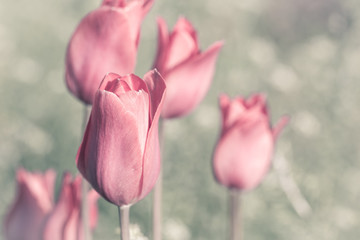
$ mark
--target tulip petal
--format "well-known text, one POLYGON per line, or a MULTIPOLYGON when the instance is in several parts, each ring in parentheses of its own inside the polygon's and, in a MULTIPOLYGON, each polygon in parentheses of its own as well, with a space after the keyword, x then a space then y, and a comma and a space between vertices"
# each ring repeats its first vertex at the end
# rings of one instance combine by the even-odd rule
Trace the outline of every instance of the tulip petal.
POLYGON ((263 113, 267 116, 268 116, 268 111, 266 103, 266 98, 265 94, 264 94, 258 93, 260 94, 255 94, 248 99, 244 101, 244 106, 249 109, 252 108, 257 108, 263 113))
POLYGON ((44 229, 43 236, 43 240, 65 240, 70 239, 68 235, 73 235, 73 239, 76 235, 78 227, 74 221, 72 224, 68 225, 69 219, 70 221, 74 210, 76 210, 76 206, 79 212, 79 202, 77 207, 76 204, 76 198, 73 194, 72 183, 72 177, 70 173, 65 173, 63 177, 60 195, 59 194, 59 199, 54 209, 51 213, 46 222, 44 229), (69 226, 73 226, 70 230, 69 226), (66 235, 68 236, 66 239, 66 235))
POLYGON ((144 198, 152 189, 156 183, 160 172, 161 164, 160 148, 159 144, 158 133, 158 121, 159 117, 154 119, 154 124, 149 130, 147 139, 146 146, 143 158, 143 169, 141 183, 141 191, 138 200, 144 198))
POLYGON ((50 212, 53 206, 53 192, 56 173, 52 170, 47 171, 44 175, 37 173, 30 173, 20 168, 17 172, 17 194, 15 201, 5 219, 4 228, 6 239, 11 240, 25 239, 30 240, 38 240, 40 237, 42 226, 48 213, 50 212))
MULTIPOLYGON (((41 240, 65 240, 84 239, 84 230, 81 216, 82 194, 82 177, 78 176, 73 181, 70 173, 66 172, 63 176, 61 190, 57 204, 48 217, 45 224, 41 240)), ((87 195, 89 210, 90 226, 92 230, 95 227, 97 219, 97 207, 96 203, 98 196, 94 190, 91 190, 87 195)))
MULTIPOLYGON (((136 46, 138 46, 140 35, 140 33, 141 23, 145 16, 151 8, 153 4, 154 0, 147 0, 145 1, 129 1, 123 11, 126 16, 131 24, 130 33, 131 39, 135 42, 136 46)), ((122 11, 122 8, 118 10, 122 11)))
POLYGON ((132 90, 138 91, 143 90, 148 93, 148 88, 146 84, 142 79, 137 76, 133 74, 130 74, 123 77, 124 81, 126 81, 129 85, 132 90))
POLYGON ((164 72, 166 63, 167 54, 169 46, 169 35, 167 25, 163 18, 158 17, 157 19, 158 29, 158 38, 157 55, 154 63, 153 68, 155 68, 160 72, 164 72))
POLYGON ((170 69, 179 64, 183 62, 190 57, 198 53, 198 46, 196 32, 194 28, 192 27, 191 23, 184 18, 179 18, 170 37, 170 42, 169 47, 167 51, 166 69, 170 69))
POLYGON ((161 104, 165 95, 165 91, 166 87, 165 81, 157 70, 156 69, 152 71, 150 71, 144 76, 144 80, 146 84, 149 91, 151 97, 150 112, 150 119, 152 122, 154 118, 159 117, 161 108, 160 104, 161 104))
POLYGON ((219 97, 219 102, 220 108, 223 114, 223 116, 226 116, 227 114, 227 112, 231 102, 230 98, 225 94, 221 94, 219 97))
POLYGON ((248 124, 246 128, 242 125, 235 125, 222 136, 217 145, 214 155, 214 172, 218 181, 222 184, 230 188, 245 189, 250 189, 256 186, 261 180, 269 168, 273 145, 273 139, 268 129, 267 122, 265 121, 258 121, 248 124))
MULTIPOLYGON (((63 210, 68 212, 68 215, 66 219, 64 219, 62 228, 58 235, 64 236, 58 240, 67 240, 80 239, 78 240, 84 239, 84 235, 85 235, 84 231, 83 224, 81 217, 81 200, 82 196, 81 183, 82 180, 80 176, 77 176, 73 181, 68 183, 69 187, 69 192, 62 198, 64 199, 60 199, 57 205, 61 204, 60 200, 64 201, 64 206, 63 210)), ((53 238, 49 238, 49 240, 56 240, 53 238)), ((54 235, 54 231, 52 234, 54 235)))
POLYGON ((197 42, 198 44, 197 33, 196 31, 190 22, 185 18, 184 17, 180 17, 174 27, 173 32, 186 32, 190 35, 193 40, 193 42, 197 45, 193 46, 197 49, 199 48, 197 42))
POLYGON ((220 106, 222 111, 223 125, 220 138, 215 149, 213 157, 213 168, 214 174, 218 182, 228 187, 243 190, 248 190, 256 187, 265 175, 270 165, 276 136, 286 123, 287 119, 283 117, 273 130, 270 126, 268 110, 264 94, 256 94, 247 99, 240 97, 231 100, 225 95, 220 96, 220 106))
POLYGON ((68 46, 66 58, 66 82, 69 89, 78 97, 86 102, 91 104, 93 100, 96 91, 102 78, 107 72, 114 71, 121 74, 126 74, 133 71, 135 65, 137 48, 129 33, 133 31, 129 21, 125 15, 113 8, 107 6, 103 6, 87 15, 81 22, 75 32, 68 46))
POLYGON ((107 74, 106 74, 100 85, 99 89, 101 90, 105 90, 111 92, 112 92, 118 95, 124 92, 126 92, 130 90, 138 91, 142 90, 148 93, 148 88, 146 84, 142 79, 137 76, 133 74, 130 74, 123 76, 113 73, 109 73, 107 74), (120 90, 118 89, 121 88, 120 90))
POLYGON ((100 5, 104 6, 105 5, 113 7, 120 7, 122 8, 126 6, 126 1, 128 0, 103 0, 102 4, 100 5))
POLYGON ((237 98, 233 101, 230 101, 229 97, 227 100, 229 102, 225 103, 225 97, 222 97, 220 104, 221 104, 222 114, 223 119, 222 132, 225 133, 238 119, 241 115, 246 109, 244 105, 244 100, 241 98, 237 98))
POLYGON ((201 54, 193 57, 168 72, 165 77, 167 85, 167 96, 164 102, 162 116, 165 118, 179 117, 188 113, 196 107, 205 96, 210 86, 214 73, 216 60, 219 52, 223 44, 222 42, 215 42, 208 50, 201 54))
POLYGON ((137 92, 133 91, 129 92, 131 96, 122 96, 121 101, 114 93, 103 91, 98 91, 94 104, 92 114, 84 138, 84 140, 80 147, 77 160, 78 167, 81 172, 97 191, 107 200, 119 206, 129 204, 136 200, 141 186, 139 186, 142 172, 142 160, 147 134, 148 124, 149 104, 149 96, 145 91, 137 92))
POLYGON ((148 134, 145 149, 143 160, 143 170, 141 182, 142 187, 141 192, 139 199, 141 199, 147 195, 151 190, 155 184, 159 175, 161 166, 161 158, 159 149, 158 128, 158 123, 161 112, 162 105, 165 94, 165 90, 166 86, 164 81, 160 74, 155 70, 147 73, 144 78, 145 81, 148 86, 151 97, 151 123, 148 134))
POLYGON ((154 3, 155 0, 144 0, 143 7, 143 13, 144 15, 148 13, 152 7, 154 3))

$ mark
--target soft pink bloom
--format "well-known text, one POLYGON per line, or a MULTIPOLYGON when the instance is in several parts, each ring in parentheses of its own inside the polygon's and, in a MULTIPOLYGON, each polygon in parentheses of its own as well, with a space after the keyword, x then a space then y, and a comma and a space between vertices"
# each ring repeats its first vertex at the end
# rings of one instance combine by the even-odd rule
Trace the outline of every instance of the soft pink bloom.
POLYGON ((53 170, 49 170, 43 174, 39 173, 32 173, 28 172, 23 169, 19 169, 16 174, 17 186, 17 194, 12 206, 5 219, 4 228, 4 232, 7 240, 19 240, 23 239, 30 240, 39 240, 41 235, 42 228, 45 218, 53 208, 53 201, 54 183, 56 174, 53 170))
POLYGON ((82 101, 88 104, 92 104, 95 93, 104 75, 109 72, 117 72, 120 74, 127 74, 133 72, 135 66, 140 32, 140 26, 143 19, 152 6, 154 0, 104 0, 101 6, 84 17, 75 31, 69 43, 66 56, 66 82, 69 89, 72 93, 82 101))
POLYGON ((201 52, 199 48, 196 32, 190 22, 184 18, 180 18, 177 22, 172 32, 168 32, 167 26, 164 20, 159 17, 158 22, 159 33, 158 34, 158 45, 157 56, 153 66, 158 70, 165 80, 167 85, 167 94, 163 104, 162 117, 167 118, 171 118, 183 116, 187 114, 197 106, 205 96, 211 84, 215 69, 215 64, 220 50, 223 44, 222 42, 216 42, 205 51, 201 52))
MULTIPOLYGON (((81 187, 82 183, 82 179, 79 175, 73 180, 70 173, 65 173, 63 177, 60 195, 57 204, 47 218, 44 227, 42 239, 45 240, 80 240, 84 239, 84 234, 83 223, 81 217, 82 191, 81 187)), ((93 189, 87 195, 89 210, 90 229, 94 229, 96 225, 98 215, 97 204, 97 200, 99 196, 93 189)))
POLYGON ((226 187, 244 190, 251 189, 258 185, 268 170, 270 165, 276 138, 282 128, 288 123, 288 117, 283 117, 273 129, 269 124, 269 116, 264 95, 257 94, 252 96, 248 99, 244 99, 240 97, 231 100, 225 95, 220 96, 220 107, 222 111, 222 128, 221 135, 214 152, 213 161, 213 168, 214 174, 218 182, 226 187))
POLYGON ((160 168, 160 160, 158 136, 158 122, 165 90, 165 85, 164 81, 157 71, 151 71, 145 75, 144 80, 134 75, 119 76, 113 73, 106 75, 99 89, 96 94, 91 114, 84 137, 77 156, 77 166, 81 173, 102 196, 109 201, 119 206, 132 204, 141 199, 150 192, 158 177, 160 168))

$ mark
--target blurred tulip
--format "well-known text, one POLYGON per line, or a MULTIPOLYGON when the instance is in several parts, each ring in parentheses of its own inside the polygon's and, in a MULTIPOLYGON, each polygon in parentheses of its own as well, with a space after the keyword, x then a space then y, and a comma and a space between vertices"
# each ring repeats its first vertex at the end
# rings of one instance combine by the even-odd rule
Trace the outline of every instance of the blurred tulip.
POLYGON ((65 76, 67 85, 72 94, 87 104, 92 104, 95 93, 98 88, 103 76, 109 72, 117 72, 120 74, 127 74, 133 72, 136 62, 136 58, 140 32, 140 26, 143 19, 152 6, 154 0, 104 0, 101 6, 84 17, 75 31, 69 43, 66 56, 66 72, 65 76))
POLYGON ((166 23, 163 19, 159 18, 158 23, 159 32, 158 35, 158 44, 157 55, 154 66, 162 75, 166 82, 167 86, 167 94, 164 103, 162 113, 162 118, 171 118, 180 117, 186 115, 198 105, 205 96, 210 86, 214 73, 216 60, 223 43, 218 41, 208 48, 204 53, 199 50, 196 32, 191 24, 184 18, 180 18, 177 22, 172 32, 169 35, 166 23))
POLYGON ((78 169, 100 195, 109 201, 119 206, 130 205, 141 199, 150 192, 158 177, 160 168, 160 160, 158 136, 158 122, 165 90, 165 82, 156 70, 146 74, 144 80, 134 75, 120 76, 112 73, 105 76, 96 94, 90 118, 77 157, 77 163, 78 169))
POLYGON ((53 208, 53 200, 54 184, 56 173, 52 170, 48 170, 45 174, 37 173, 30 173, 23 169, 19 169, 16 174, 17 186, 17 194, 12 206, 5 219, 4 228, 4 232, 7 240, 39 240, 41 235, 42 226, 46 217, 53 208))
POLYGON ((283 117, 273 129, 269 124, 269 117, 265 97, 259 94, 251 96, 248 100, 239 97, 231 101, 226 95, 220 96, 220 107, 222 111, 222 128, 221 135, 214 152, 213 161, 213 168, 215 177, 219 183, 229 188, 244 190, 251 189, 258 185, 268 170, 270 164, 276 138, 282 128, 288 123, 288 117, 283 117))
MULTIPOLYGON (((73 181, 70 173, 65 173, 63 177, 60 195, 57 204, 49 215, 44 226, 43 235, 43 240, 80 240, 84 239, 84 233, 83 224, 81 218, 81 205, 82 193, 81 189, 82 179, 79 175, 73 181)), ((97 200, 99 196, 93 189, 87 194, 89 208, 90 228, 94 229, 96 225, 98 215, 97 204, 97 200)))

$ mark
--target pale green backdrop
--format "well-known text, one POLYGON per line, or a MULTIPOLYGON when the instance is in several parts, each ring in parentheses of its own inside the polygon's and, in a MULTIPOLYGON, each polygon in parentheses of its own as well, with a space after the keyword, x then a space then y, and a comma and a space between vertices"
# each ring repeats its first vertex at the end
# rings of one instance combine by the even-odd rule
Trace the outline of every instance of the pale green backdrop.
MULTIPOLYGON (((225 44, 219 58, 213 84, 206 98, 194 112, 185 118, 167 122, 164 161, 164 240, 226 240, 227 191, 213 180, 211 169, 211 155, 219 132, 220 118, 217 102, 218 93, 247 96, 258 91, 266 93, 274 123, 283 114, 291 115, 291 122, 279 139, 272 169, 260 187, 243 195, 243 208, 244 240, 333 240, 337 239, 358 240, 360 235, 360 147, 359 116, 360 88, 360 3, 355 0, 195 0, 155 0, 155 4, 143 24, 136 74, 141 76, 151 67, 156 46, 156 16, 162 16, 172 27, 180 15, 187 17, 197 29, 202 50, 217 40, 224 40, 225 44)), ((100 0, 64 0, 58 1, 28 0, 4 1, 0 3, 0 215, 2 220, 15 194, 14 174, 17 167, 23 166, 32 171, 54 168, 58 171, 57 187, 60 182, 61 171, 76 172, 75 157, 80 140, 83 106, 67 92, 64 82, 64 56, 67 43, 73 31, 82 17, 100 4, 100 0)), ((103 200, 99 200, 100 218, 93 239, 117 239, 117 209, 103 200)), ((137 224, 145 235, 151 236, 151 195, 132 208, 131 221, 137 224)))

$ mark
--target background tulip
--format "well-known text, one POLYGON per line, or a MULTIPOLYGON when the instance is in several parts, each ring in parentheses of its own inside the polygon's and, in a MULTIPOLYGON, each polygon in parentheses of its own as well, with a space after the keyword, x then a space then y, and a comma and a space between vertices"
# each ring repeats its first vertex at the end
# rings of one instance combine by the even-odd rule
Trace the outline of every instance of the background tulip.
POLYGON ((154 68, 157 68, 164 78, 167 85, 167 93, 162 112, 162 117, 167 118, 179 117, 187 114, 196 107, 205 96, 210 86, 214 73, 214 69, 218 54, 222 46, 222 42, 217 42, 208 48, 205 52, 201 52, 198 45, 197 36, 196 32, 190 22, 183 18, 179 18, 172 32, 168 33, 167 25, 163 19, 159 18, 158 23, 159 32, 158 35, 158 43, 157 56, 154 63, 154 68))
POLYGON ((157 71, 151 71, 145 75, 144 81, 135 75, 120 76, 116 74, 107 74, 96 94, 91 114, 77 157, 77 165, 79 170, 95 189, 99 193, 107 200, 119 206, 129 205, 139 200, 149 193, 156 181, 160 168, 160 159, 158 137, 158 122, 165 90, 165 83, 157 71))
POLYGON ((261 180, 266 173, 270 164, 276 137, 281 129, 285 126, 288 120, 284 116, 274 129, 269 126, 269 117, 264 95, 256 94, 247 99, 239 97, 231 101, 225 94, 220 97, 220 107, 222 111, 222 129, 220 138, 215 149, 213 163, 213 168, 216 179, 219 183, 228 187, 243 190, 254 188, 261 180))
POLYGON ((5 219, 4 228, 4 232, 7 240, 18 240, 22 239, 31 240, 39 240, 41 235, 42 226, 47 215, 52 210, 53 204, 54 183, 56 174, 53 170, 49 170, 43 174, 39 173, 30 173, 23 169, 19 169, 16 176, 17 184, 17 194, 12 206, 5 219))
MULTIPOLYGON (((63 177, 60 195, 57 203, 49 215, 44 226, 43 235, 43 240, 80 240, 84 239, 84 231, 81 216, 81 190, 82 178, 79 176, 73 180, 70 173, 65 173, 63 177)), ((90 224, 90 228, 94 229, 97 223, 98 211, 96 202, 99 196, 94 190, 91 190, 86 197, 88 198, 90 224)))
POLYGON ((66 56, 66 82, 69 89, 74 95, 82 101, 88 104, 92 104, 95 93, 98 88, 102 78, 107 73, 113 71, 124 74, 133 72, 135 65, 140 32, 140 26, 143 19, 152 6, 153 0, 140 1, 110 0, 104 0, 101 6, 84 17, 75 31, 69 43, 66 56))

